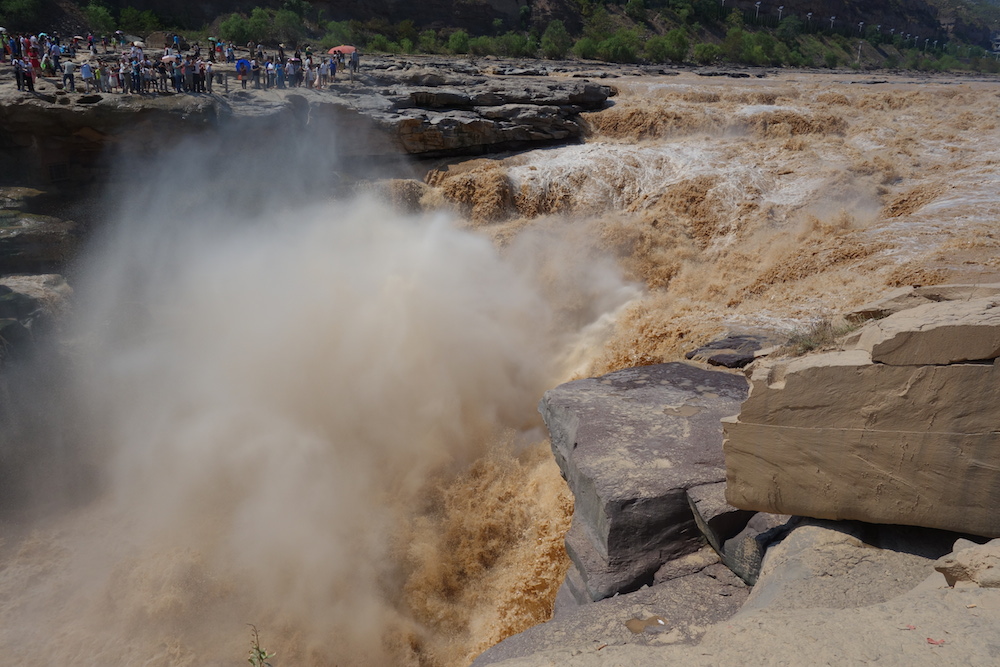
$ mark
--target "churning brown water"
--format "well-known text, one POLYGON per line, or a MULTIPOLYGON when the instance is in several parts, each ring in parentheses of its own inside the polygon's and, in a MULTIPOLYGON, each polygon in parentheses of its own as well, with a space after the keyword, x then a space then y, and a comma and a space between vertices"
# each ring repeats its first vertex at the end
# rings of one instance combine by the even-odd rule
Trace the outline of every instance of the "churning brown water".
POLYGON ((218 665, 244 662, 252 622, 277 665, 464 665, 491 643, 546 618, 566 564, 561 542, 573 505, 547 450, 534 407, 544 388, 571 377, 670 359, 726 330, 792 331, 904 284, 997 280, 1000 156, 996 115, 1000 86, 993 82, 929 80, 860 85, 850 76, 791 74, 747 82, 682 76, 628 81, 612 109, 590 116, 591 138, 582 145, 460 164, 428 175, 424 206, 446 211, 408 218, 371 201, 289 207, 274 203, 236 217, 229 206, 199 208, 190 222, 178 222, 172 199, 123 210, 114 231, 88 256, 70 338, 75 371, 60 382, 60 416, 72 421, 73 467, 89 480, 74 502, 9 513, 0 536, 0 647, 11 664, 218 665))

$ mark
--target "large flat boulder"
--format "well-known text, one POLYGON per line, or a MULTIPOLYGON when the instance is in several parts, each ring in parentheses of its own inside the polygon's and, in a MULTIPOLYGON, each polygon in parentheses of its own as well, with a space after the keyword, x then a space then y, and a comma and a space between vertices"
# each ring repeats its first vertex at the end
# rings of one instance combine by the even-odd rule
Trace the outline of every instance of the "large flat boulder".
POLYGON ((948 364, 965 361, 990 360, 1000 356, 1000 296, 989 296, 965 300, 955 300, 931 303, 904 310, 867 325, 861 333, 857 346, 870 353, 874 362, 895 365, 948 364))
POLYGON ((880 319, 901 311, 935 302, 969 299, 1000 295, 1000 283, 984 283, 980 284, 953 284, 922 286, 907 286, 898 288, 878 300, 856 308, 845 316, 849 322, 864 322, 875 319, 880 319))
POLYGON ((710 371, 681 362, 622 370, 602 377, 570 382, 545 393, 539 409, 549 429, 554 455, 575 497, 574 527, 567 544, 590 600, 636 589, 651 580, 657 569, 666 561, 697 549, 702 543, 687 496, 687 489, 724 480, 721 418, 736 413, 747 391, 744 377, 721 371, 710 371))
POLYGON ((751 391, 737 418, 726 418, 727 501, 738 508, 830 519, 854 519, 875 523, 924 526, 993 537, 1000 535, 1000 515, 994 509, 1000 498, 1000 389, 1000 296, 979 296, 967 286, 940 286, 926 296, 941 300, 900 311, 863 327, 850 349, 785 360, 764 360, 751 372, 751 391))
POLYGON ((725 419, 728 503, 740 508, 829 519, 855 519, 867 522, 925 526, 989 536, 1000 535, 1000 517, 994 509, 1000 497, 1000 432, 996 429, 1000 392, 1000 367, 993 364, 957 364, 946 366, 892 366, 870 363, 861 350, 816 355, 791 362, 766 362, 752 374, 752 391, 738 418, 725 419))

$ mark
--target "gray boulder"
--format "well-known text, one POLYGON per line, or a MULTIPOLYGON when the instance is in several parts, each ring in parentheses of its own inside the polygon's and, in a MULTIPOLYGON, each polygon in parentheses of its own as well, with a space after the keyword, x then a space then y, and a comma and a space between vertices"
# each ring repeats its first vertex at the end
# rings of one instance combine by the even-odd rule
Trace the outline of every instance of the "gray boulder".
POLYGON ((554 456, 576 499, 573 527, 567 540, 567 549, 579 573, 584 596, 593 601, 651 583, 658 568, 667 561, 698 549, 702 543, 687 497, 687 489, 724 480, 721 417, 735 414, 746 395, 746 381, 742 376, 699 368, 681 362, 622 370, 605 376, 567 383, 545 393, 539 408, 549 429, 554 456))

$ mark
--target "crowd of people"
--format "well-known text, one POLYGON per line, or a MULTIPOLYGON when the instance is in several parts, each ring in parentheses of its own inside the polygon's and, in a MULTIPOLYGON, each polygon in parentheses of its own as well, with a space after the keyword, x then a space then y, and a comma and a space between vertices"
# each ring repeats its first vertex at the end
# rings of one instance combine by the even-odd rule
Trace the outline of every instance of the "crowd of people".
POLYGON ((198 43, 183 53, 181 39, 177 34, 152 55, 146 52, 144 43, 136 41, 128 42, 120 31, 112 37, 76 36, 64 42, 58 34, 11 35, 1 32, 0 64, 9 58, 14 71, 18 90, 33 91, 37 77, 61 77, 63 89, 76 92, 79 78, 85 92, 140 94, 172 91, 178 93, 213 93, 213 81, 221 78, 221 62, 234 65, 236 76, 245 90, 250 84, 257 89, 297 87, 320 89, 334 83, 338 71, 347 71, 352 78, 357 73, 360 59, 357 50, 346 49, 331 52, 328 57, 316 58, 309 46, 286 55, 284 43, 279 45, 275 53, 269 55, 261 44, 247 44, 248 57, 237 59, 235 44, 211 39, 206 59, 198 43), (82 63, 78 62, 78 52, 85 49, 87 54, 82 63), (104 50, 103 58, 99 53, 98 43, 104 50), (121 55, 111 58, 112 49, 121 55))

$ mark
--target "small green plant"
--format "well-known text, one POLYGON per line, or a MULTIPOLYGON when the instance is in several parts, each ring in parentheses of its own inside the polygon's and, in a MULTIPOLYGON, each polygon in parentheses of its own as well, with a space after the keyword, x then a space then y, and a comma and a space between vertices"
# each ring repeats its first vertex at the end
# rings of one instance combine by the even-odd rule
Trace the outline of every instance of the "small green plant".
POLYGON ((254 667, 272 667, 271 663, 266 661, 274 656, 276 653, 268 653, 265 649, 260 646, 258 630, 255 625, 248 623, 252 630, 248 662, 254 667))

